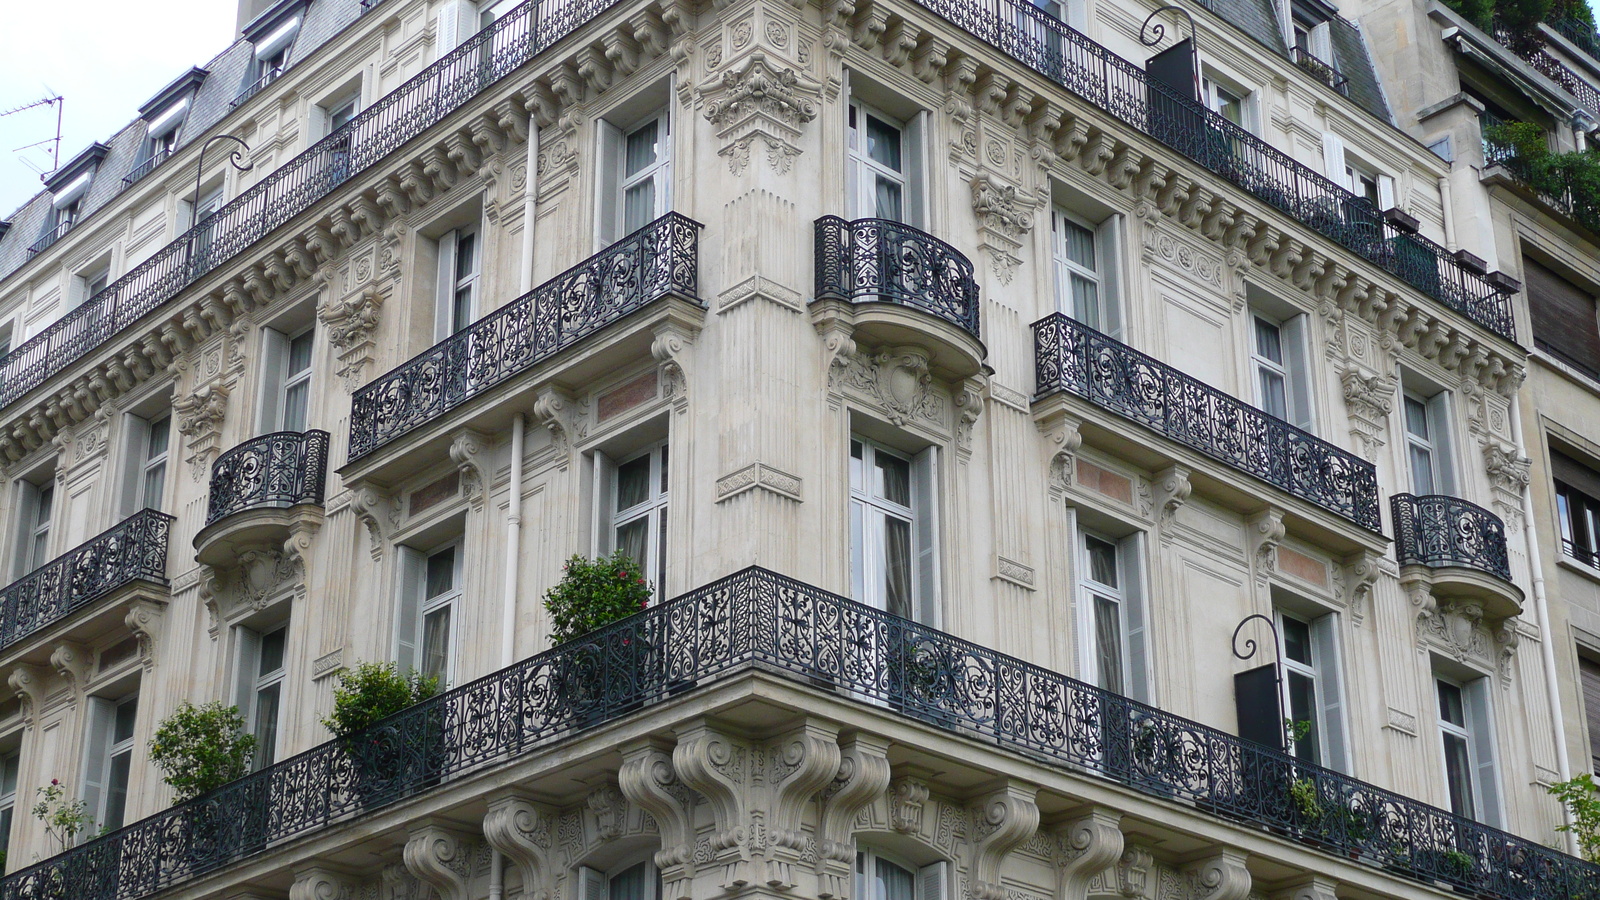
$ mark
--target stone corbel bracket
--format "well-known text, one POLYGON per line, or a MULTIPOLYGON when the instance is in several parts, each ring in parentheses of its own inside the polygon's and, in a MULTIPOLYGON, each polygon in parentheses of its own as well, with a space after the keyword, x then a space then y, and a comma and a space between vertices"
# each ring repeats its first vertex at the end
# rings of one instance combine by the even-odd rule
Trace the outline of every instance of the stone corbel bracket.
POLYGON ((186 395, 179 395, 173 402, 178 432, 187 438, 192 479, 198 484, 208 476, 211 464, 220 453, 221 432, 229 402, 230 388, 223 382, 214 382, 196 388, 186 395))
POLYGON ((398 523, 400 514, 397 499, 394 495, 369 484, 362 484, 352 492, 351 508, 359 520, 365 524, 368 530, 370 555, 374 561, 381 561, 389 533, 398 523))
POLYGON ((1039 825, 1040 813, 1035 801, 1039 787, 1024 782, 1009 780, 971 806, 973 855, 969 889, 971 900, 1006 900, 1006 893, 1001 881, 1001 871, 1005 858, 1010 851, 1032 837, 1039 825))
POLYGON ((1123 857, 1124 837, 1120 829, 1121 812, 1095 806, 1086 813, 1069 820, 1054 831, 1057 841, 1058 899, 1063 900, 1085 900, 1091 880, 1123 857))
POLYGON ((481 511, 485 503, 487 491, 492 481, 493 473, 488 451, 492 441, 488 435, 471 429, 461 429, 453 436, 449 449, 449 455, 460 471, 462 496, 470 502, 475 510, 481 511))
POLYGON ((423 883, 433 888, 441 900, 472 900, 471 884, 473 849, 473 841, 455 829, 430 820, 425 820, 410 826, 403 854, 405 869, 423 883))
POLYGON ((695 872, 695 794, 679 778, 674 767, 672 751, 663 742, 649 740, 621 747, 623 761, 618 774, 618 786, 627 799, 650 814, 656 820, 662 847, 655 855, 654 862, 663 877, 663 900, 692 900, 695 872))
POLYGON ((337 300, 330 298, 317 308, 318 319, 326 326, 330 342, 336 351, 340 362, 339 375, 347 391, 352 392, 364 382, 367 364, 373 359, 375 343, 374 336, 380 321, 380 313, 385 298, 384 292, 373 286, 366 286, 337 300))
POLYGON ((1075 478, 1076 454, 1082 445, 1083 437, 1081 432, 1082 420, 1064 412, 1057 412, 1037 421, 1037 427, 1046 436, 1048 457, 1048 483, 1051 494, 1058 497, 1071 489, 1075 478))
POLYGON ((294 878, 289 891, 289 900, 351 900, 359 895, 360 883, 353 873, 341 868, 318 862, 294 870, 294 878))
POLYGON ((1190 900, 1249 900, 1252 883, 1252 877, 1246 865, 1247 857, 1246 852, 1230 848, 1221 848, 1199 859, 1185 869, 1189 891, 1190 900))
POLYGON ((729 160, 731 174, 738 176, 748 168, 753 143, 759 139, 766 147, 766 161, 776 175, 787 174, 800 151, 799 140, 804 126, 817 117, 821 85, 796 69, 774 63, 761 51, 749 55, 741 65, 730 66, 701 86, 700 93, 705 102, 705 116, 715 129, 722 144, 718 154, 729 160))
POLYGON ((855 850, 852 828, 860 811, 883 794, 890 781, 890 768, 887 756, 889 742, 872 735, 858 734, 840 743, 840 763, 833 782, 824 790, 816 836, 817 849, 816 874, 818 881, 818 897, 825 900, 850 896, 855 850))
POLYGON ((1251 559, 1257 581, 1268 582, 1277 571, 1277 552, 1286 534, 1283 509, 1269 507, 1250 516, 1247 521, 1251 559))
POLYGON ((483 823, 483 832, 489 845, 508 858, 516 867, 521 877, 521 896, 527 900, 551 900, 556 868, 551 861, 552 835, 558 817, 555 810, 513 792, 490 801, 483 823))

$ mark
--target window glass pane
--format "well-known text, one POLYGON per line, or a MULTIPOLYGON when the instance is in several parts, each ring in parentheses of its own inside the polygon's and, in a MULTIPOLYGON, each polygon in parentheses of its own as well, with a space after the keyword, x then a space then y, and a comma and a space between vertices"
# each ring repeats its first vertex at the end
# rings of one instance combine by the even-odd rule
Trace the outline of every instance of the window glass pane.
POLYGON ((900 183, 878 174, 875 178, 874 211, 875 217, 889 220, 898 221, 902 218, 902 188, 900 183))
POLYGON ((658 120, 653 120, 628 134, 625 140, 625 176, 633 176, 656 162, 658 155, 658 120))
POLYGON ((1287 419, 1286 387, 1283 375, 1261 366, 1258 370, 1260 385, 1260 401, 1262 410, 1268 414, 1280 419, 1287 419))
POLYGON ((289 347, 287 374, 291 376, 308 370, 311 365, 314 332, 308 332, 291 340, 289 347))
POLYGON ((895 517, 883 516, 884 540, 884 592, 886 608, 889 613, 906 618, 913 616, 911 527, 909 522, 895 517))
POLYGON ((1443 681, 1438 681, 1437 685, 1440 719, 1446 722, 1465 729, 1466 723, 1461 689, 1456 685, 1443 681))
POLYGON ((112 757, 110 763, 106 791, 105 807, 106 811, 104 819, 100 824, 104 828, 114 830, 121 828, 124 822, 131 760, 131 752, 123 752, 112 757))
POLYGON ((878 900, 914 900, 914 876, 908 870, 878 858, 876 865, 878 900))
POLYGON ((643 515, 617 527, 615 544, 618 549, 623 551, 640 566, 641 570, 645 570, 648 564, 649 517, 643 515))
POLYGON ((1452 812, 1467 818, 1474 818, 1476 811, 1467 739, 1456 735, 1446 734, 1443 739, 1444 746, 1447 782, 1452 812))
POLYGON ((426 599, 432 599, 455 589, 454 580, 456 548, 450 547, 428 556, 426 570, 426 599))
POLYGON ((1427 449, 1414 444, 1409 447, 1413 491, 1418 494, 1425 495, 1435 493, 1434 480, 1431 458, 1431 454, 1427 449))
POLYGON ((281 628, 262 637, 259 652, 258 676, 263 676, 280 671, 283 667, 287 629, 281 628))
POLYGON ((866 117, 866 132, 867 150, 869 158, 895 172, 902 172, 902 156, 901 133, 899 129, 869 114, 866 117))
POLYGON ((853 490, 865 490, 865 482, 863 470, 864 448, 860 441, 852 440, 850 447, 850 483, 853 490))
POLYGON ((647 868, 643 862, 610 877, 609 888, 610 900, 650 900, 647 892, 650 887, 647 868))
POLYGON ((1304 673, 1290 672, 1287 677, 1289 708, 1289 718, 1298 728, 1300 723, 1307 723, 1310 729, 1303 740, 1294 741, 1294 753, 1296 757, 1311 763, 1319 763, 1317 751, 1319 740, 1316 710, 1315 681, 1304 673))
POLYGON ((1114 544, 1097 538, 1089 537, 1086 541, 1089 566, 1089 578, 1095 582, 1114 588, 1119 586, 1117 567, 1117 549, 1114 544))
POLYGON ((457 240, 455 277, 459 281, 477 273, 476 248, 476 235, 472 233, 460 234, 457 240))
POLYGON ((1283 353, 1281 339, 1281 330, 1278 326, 1263 319, 1255 318, 1255 323, 1257 354, 1263 358, 1281 365, 1283 361, 1283 353))
POLYGON ((1096 271, 1095 235, 1093 231, 1070 220, 1064 220, 1065 228, 1065 247, 1067 258, 1072 262, 1091 271, 1096 271))
POLYGON ((1424 440, 1428 439, 1430 435, 1426 404, 1412 397, 1404 398, 1405 425, 1408 433, 1424 440))
POLYGON ((655 202, 655 186, 653 176, 627 189, 624 196, 624 218, 622 230, 624 234, 630 234, 647 224, 654 218, 655 202))
POLYGON ((657 452, 659 461, 660 479, 659 477, 660 489, 660 493, 665 494, 668 489, 668 447, 664 443, 657 452))
POLYGON ((1099 306, 1098 285, 1093 281, 1075 273, 1071 277, 1073 300, 1073 317, 1083 324, 1098 331, 1103 331, 1099 306))
MULTIPOLYGON (((4 757, 3 761, 0 761, 0 796, 10 796, 16 794, 20 759, 19 754, 13 753, 4 757)), ((0 828, 0 837, 4 837, 4 831, 0 828)))
POLYGON ((166 453, 169 443, 170 419, 164 417, 150 423, 148 432, 149 436, 146 460, 154 459, 166 453))
POLYGON ((165 464, 155 464, 146 469, 144 473, 144 482, 142 488, 141 508, 160 509, 165 477, 165 464))
POLYGON ((9 839, 13 816, 14 807, 9 805, 0 810, 0 853, 9 853, 9 839))
POLYGON ((137 715, 137 703, 134 699, 117 705, 113 726, 112 737, 113 743, 118 743, 132 739, 137 715))
POLYGON ((1099 686, 1114 693, 1125 694, 1123 678, 1122 632, 1119 605, 1112 599, 1097 595, 1093 599, 1096 648, 1099 686))
POLYGON ((37 512, 36 521, 40 527, 47 527, 51 517, 53 502, 53 482, 38 487, 36 508, 37 512))
POLYGON ((303 380, 287 388, 284 397, 283 420, 283 430, 302 433, 306 428, 309 397, 309 382, 303 380))
POLYGON ((424 617, 423 630, 423 660, 422 675, 429 677, 438 677, 442 684, 446 679, 448 668, 448 658, 451 623, 451 607, 447 604, 429 613, 424 617))
POLYGON ((618 466, 616 495, 618 512, 628 509, 649 499, 650 493, 650 456, 646 454, 618 466))
POLYGON ((451 334, 461 331, 472 324, 474 314, 473 285, 469 284, 460 286, 455 290, 452 304, 451 317, 451 334))
POLYGON ((1310 666, 1312 661, 1310 626, 1302 620, 1284 617, 1281 622, 1286 658, 1310 666))
POLYGON ((275 745, 281 689, 281 683, 274 683, 257 692, 254 731, 257 741, 254 764, 257 769, 271 765, 275 758, 275 745))
POLYGON ((885 452, 879 451, 874 454, 878 495, 887 500, 907 507, 911 505, 910 488, 910 462, 885 452))

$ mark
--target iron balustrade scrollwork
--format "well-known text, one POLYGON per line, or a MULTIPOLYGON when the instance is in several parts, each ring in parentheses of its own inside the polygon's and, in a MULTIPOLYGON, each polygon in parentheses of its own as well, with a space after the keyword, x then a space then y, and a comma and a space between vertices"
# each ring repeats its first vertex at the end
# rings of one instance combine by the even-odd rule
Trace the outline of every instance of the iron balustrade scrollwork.
POLYGON ((697 271, 699 223, 671 212, 483 318, 355 392, 352 407, 349 459, 357 460, 398 437, 441 416, 475 396, 660 299, 674 295, 699 304, 697 271))
POLYGON ((1507 582, 1511 581, 1506 535, 1503 521, 1492 512, 1468 501, 1447 495, 1416 495, 1403 493, 1390 496, 1395 535, 1395 552, 1400 565, 1419 564, 1434 568, 1458 566, 1475 569, 1495 576, 1507 582))
POLYGON ((366 170, 455 111, 472 98, 621 0, 529 0, 490 24, 335 131, 244 192, 38 334, 0 358, 0 409, 13 403, 177 296, 183 289, 240 254, 313 205, 355 175, 366 170))
POLYGON ((1442 883, 1491 900, 1560 900, 1600 896, 1600 866, 1029 663, 759 568, 750 568, 412 707, 345 738, 330 741, 206 794, 8 875, 0 883, 0 900, 134 900, 172 887, 312 832, 438 788, 751 667, 980 741, 1122 784, 1161 800, 1269 830, 1346 858, 1429 884, 1442 883))
POLYGON ((1040 397, 1059 391, 1066 391, 1343 517, 1371 531, 1382 533, 1375 465, 1057 312, 1034 323, 1037 390, 1040 397))
POLYGON ((306 432, 276 432, 253 438, 220 455, 212 466, 206 522, 208 526, 236 513, 251 509, 288 507, 303 504, 321 505, 324 498, 330 437, 327 431, 314 430, 306 432))
POLYGON ((174 517, 147 508, 14 582, 0 591, 0 649, 6 648, 29 635, 62 620, 97 599, 117 589, 139 581, 165 586, 168 539, 174 517))
POLYGON ((1483 134, 1482 145, 1486 167, 1500 167, 1525 188, 1533 192, 1548 206, 1572 218, 1584 228, 1600 234, 1600 193, 1583 178, 1581 171, 1568 166, 1543 164, 1538 160, 1529 158, 1515 145, 1491 139, 1489 130, 1497 126, 1519 124, 1502 120, 1490 113, 1479 113, 1480 130, 1483 134))
POLYGON ((880 301, 909 305, 963 328, 975 338, 980 337, 979 290, 971 261, 950 245, 909 225, 886 219, 869 218, 850 221, 834 216, 824 216, 815 221, 815 292, 817 299, 834 298, 855 302, 880 301))
POLYGON ((1332 89, 1343 95, 1348 95, 1349 87, 1349 79, 1332 64, 1318 57, 1301 47, 1291 47, 1291 58, 1301 69, 1310 73, 1332 89))
POLYGON ((1427 295, 1497 335, 1515 340, 1510 300, 1483 275, 1462 266, 1448 251, 1428 239, 1393 226, 1371 204, 1189 97, 1147 77, 1144 70, 1024 0, 916 0, 922 6, 986 42, 1079 97, 1224 178, 1296 220, 1396 275, 1427 295))

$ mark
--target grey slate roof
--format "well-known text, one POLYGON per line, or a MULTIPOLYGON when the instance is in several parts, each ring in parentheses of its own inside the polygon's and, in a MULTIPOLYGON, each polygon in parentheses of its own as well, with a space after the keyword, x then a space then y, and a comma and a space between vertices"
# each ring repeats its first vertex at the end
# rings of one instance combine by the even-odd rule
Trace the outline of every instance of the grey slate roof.
MULTIPOLYGON (((247 40, 239 39, 203 67, 208 73, 195 92, 179 134, 179 149, 203 137, 232 110, 231 102, 254 77, 254 48, 247 40)), ((123 178, 148 159, 146 122, 141 118, 135 118, 104 143, 109 147, 81 204, 79 226, 128 187, 123 178)), ((4 219, 12 225, 0 238, 0 281, 10 277, 29 260, 29 248, 55 225, 50 192, 42 191, 4 219)), ((290 51, 289 66, 296 65, 360 17, 363 12, 359 0, 312 0, 290 51)))

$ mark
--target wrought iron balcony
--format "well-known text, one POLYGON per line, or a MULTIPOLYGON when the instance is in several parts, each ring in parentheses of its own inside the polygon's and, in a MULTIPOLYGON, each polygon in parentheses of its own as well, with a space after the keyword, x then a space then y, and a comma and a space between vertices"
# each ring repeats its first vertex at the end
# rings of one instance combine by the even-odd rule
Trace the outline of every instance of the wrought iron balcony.
POLYGON ((52 246, 69 232, 75 224, 76 218, 65 218, 47 232, 27 249, 30 255, 40 253, 52 246))
POLYGON ((430 699, 342 740, 331 741, 180 805, 16 872, 0 881, 0 899, 130 900, 167 890, 297 837, 445 786, 741 670, 757 669, 1030 757, 1113 780, 1159 800, 1258 826, 1345 858, 1430 884, 1440 882, 1490 900, 1559 900, 1600 896, 1600 866, 1172 714, 759 568, 750 568, 577 640, 430 699))
POLYGON ((955 325, 980 338, 979 291, 971 261, 950 245, 915 228, 896 221, 872 218, 849 221, 831 215, 815 220, 815 294, 817 299, 834 298, 855 302, 880 301, 909 305, 955 325))
POLYGON ((1033 324, 1038 397, 1066 391, 1345 518, 1373 532, 1381 533, 1377 480, 1374 465, 1057 312, 1033 324))
POLYGON ((1199 103, 1146 76, 1142 69, 1024 0, 916 0, 922 6, 995 47, 1079 97, 1229 181, 1296 220, 1408 282, 1418 290, 1496 334, 1514 341, 1514 323, 1509 299, 1481 273, 1462 267, 1450 252, 1431 241, 1393 225, 1364 200, 1199 103))
POLYGON ((264 70, 255 80, 245 86, 230 102, 230 108, 235 108, 242 105, 283 74, 287 67, 282 65, 264 70))
POLYGON ((1300 68, 1310 73, 1334 90, 1343 95, 1348 96, 1349 86, 1349 79, 1345 76, 1332 64, 1321 59, 1300 47, 1291 47, 1291 58, 1300 68))
POLYGON ((0 409, 13 403, 178 295, 184 288, 218 268, 315 204, 347 180, 381 161, 563 37, 621 1, 617 0, 530 0, 500 18, 356 116, 350 123, 306 150, 31 339, 0 358, 0 409))
POLYGON ((165 586, 169 530, 174 517, 147 508, 7 586, 0 594, 0 648, 6 648, 29 635, 66 618, 96 600, 122 587, 141 581, 165 586))
POLYGON ((173 151, 159 150, 154 151, 150 157, 138 165, 126 176, 122 179, 124 188, 129 187, 147 175, 173 155, 173 151))
POLYGON ((671 212, 613 244, 605 250, 488 315, 355 392, 352 402, 349 460, 357 460, 410 431, 440 417, 461 404, 656 301, 674 295, 697 302, 697 253, 700 224, 671 212))
POLYGON ((1552 210, 1570 217, 1583 227, 1600 235, 1600 192, 1574 167, 1542 164, 1540 159, 1526 155, 1523 149, 1513 144, 1491 139, 1489 130, 1498 126, 1519 124, 1502 120, 1490 113, 1479 113, 1485 167, 1499 167, 1515 182, 1552 210))
POLYGON ((213 464, 206 521, 207 526, 236 513, 252 509, 289 507, 304 504, 323 504, 330 435, 325 431, 313 430, 304 433, 278 432, 256 437, 222 454, 213 464))
POLYGON ((1572 17, 1562 17, 1546 24, 1592 58, 1600 62, 1600 35, 1593 26, 1572 17))
POLYGON ((1530 66, 1555 82, 1575 98, 1583 109, 1594 115, 1600 115, 1600 90, 1587 78, 1550 53, 1544 36, 1536 30, 1526 31, 1509 26, 1497 19, 1494 23, 1493 32, 1494 39, 1527 62, 1530 66))
POLYGON ((1487 573, 1507 582, 1511 581, 1506 536, 1502 520, 1492 512, 1465 500, 1445 495, 1415 495, 1404 493, 1391 496, 1397 559, 1401 565, 1420 564, 1431 568, 1464 567, 1487 573))

